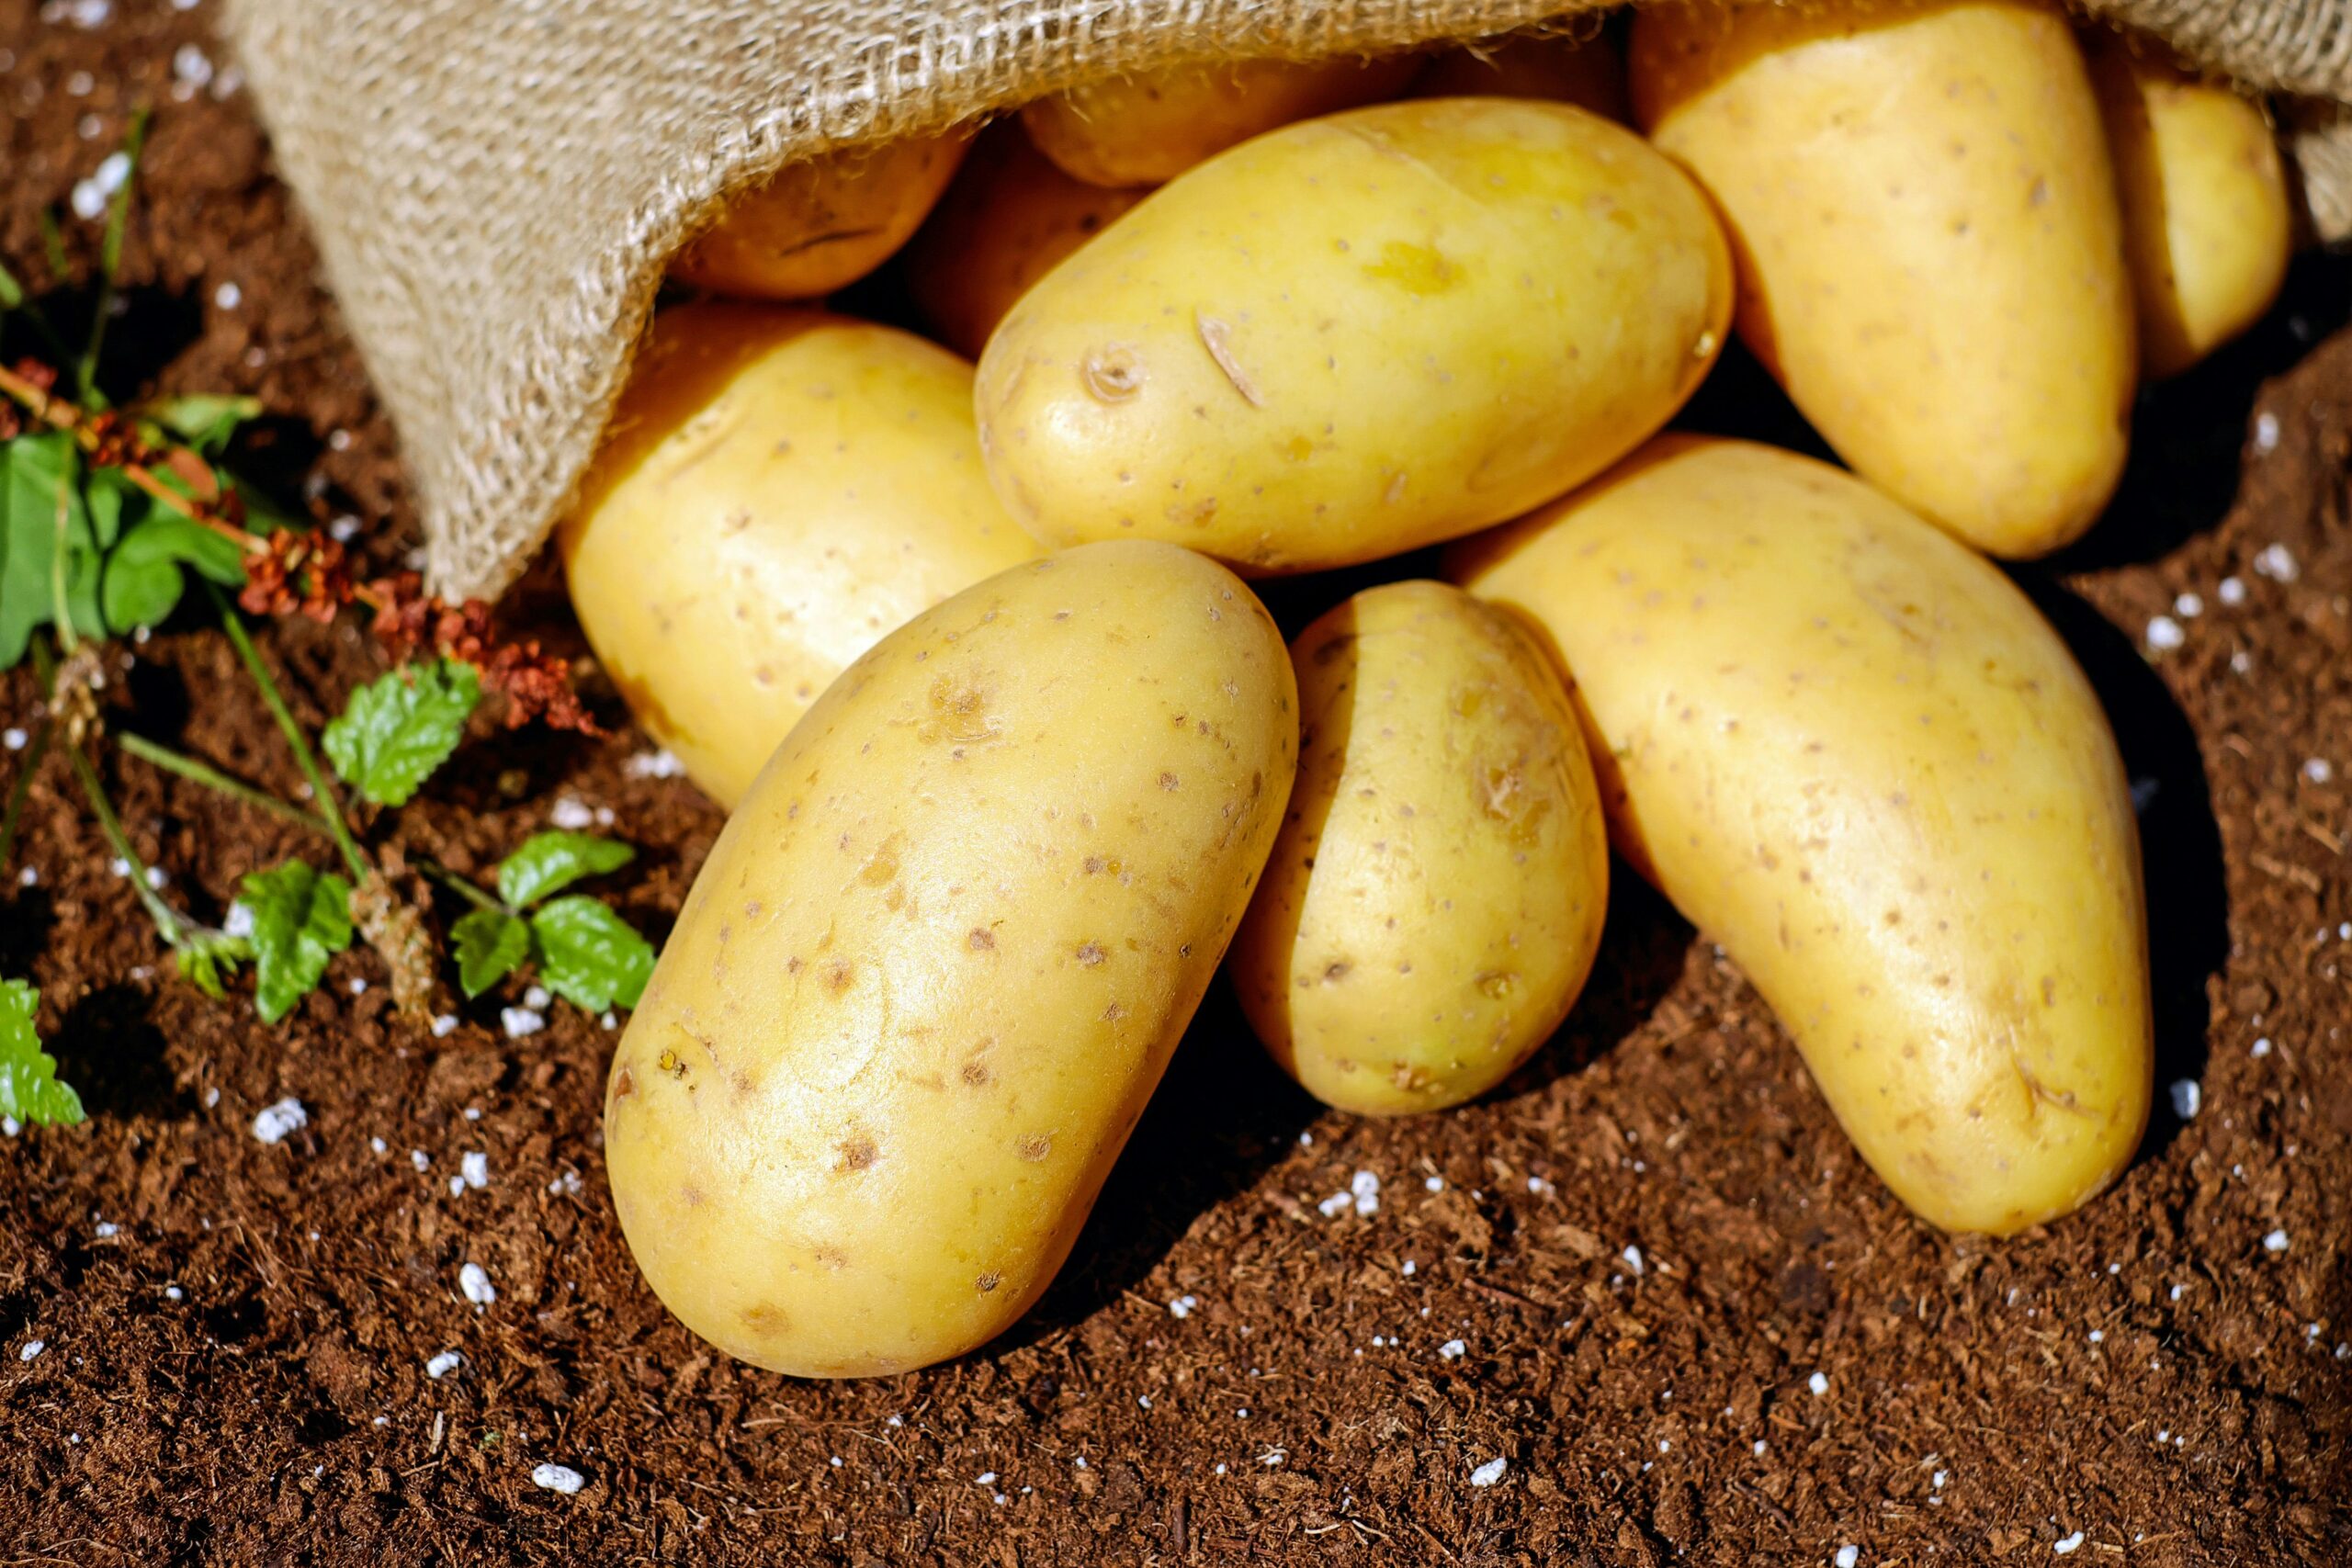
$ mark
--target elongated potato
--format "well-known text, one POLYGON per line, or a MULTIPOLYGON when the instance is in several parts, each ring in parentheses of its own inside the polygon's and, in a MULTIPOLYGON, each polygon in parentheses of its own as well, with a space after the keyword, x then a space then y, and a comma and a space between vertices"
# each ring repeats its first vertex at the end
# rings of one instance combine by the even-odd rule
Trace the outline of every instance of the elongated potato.
POLYGON ((636 1259, 658 1295, 688 1326, 727 1352, 772 1370, 819 1377, 885 1374, 949 1358, 983 1343, 1018 1318, 1056 1273, 1218 964, 1277 832, 1296 756, 1295 687, 1278 630, 1244 585, 1201 557, 1141 540, 1076 550, 1003 572, 922 615, 845 671, 779 750, 710 852, 614 1058, 605 1101, 606 1150, 616 1205, 636 1259))
POLYGON ((1408 581, 1362 592, 1314 622, 1293 645, 1303 728, 1299 777, 1267 871, 1236 942, 1229 970, 1250 1023, 1283 1066, 1327 1104, 1374 1115, 1435 1110, 1468 1100, 1498 1083, 1552 1033, 1569 1010, 1594 962, 1607 904, 1608 845, 1590 762, 1566 694, 1542 650, 1510 619, 1443 583, 1408 581))
POLYGON ((2263 109, 2222 82, 2200 79, 2166 56, 2156 42, 2098 29, 2084 37, 2116 166, 2127 247, 2137 303, 2143 367, 2150 376, 2164 377, 2186 368, 2259 319, 2278 294, 2293 249, 2292 218, 2278 145, 2263 109))
POLYGON ((2120 477, 2135 372, 2132 308, 2109 160, 2081 53, 2060 10, 2028 0, 1810 0, 1803 6, 1709 4, 1643 6, 1635 19, 1628 67, 1637 115, 1658 145, 1694 172, 1723 209, 1741 256, 1739 331, 1821 434, 1858 473, 1982 549, 2007 558, 2036 557, 2076 538, 2097 518, 2120 477))
POLYGON ((1156 192, 1040 281, 1003 321, 982 358, 976 395, 989 476, 1016 520, 1049 545, 1133 536, 1170 539, 1257 572, 1306 570, 1377 558, 1505 520, 1598 471, 1662 424, 1701 380, 1722 343, 1730 310, 1730 265, 1721 234, 1699 190, 1638 137, 1583 111, 1554 104, 1472 97, 1388 105, 1289 127, 1234 149, 1156 192))
POLYGON ((575 614, 644 730, 681 759, 694 781, 723 805, 732 806, 808 705, 854 657, 924 608, 1037 552, 998 505, 981 469, 970 408, 971 367, 946 352, 900 331, 812 312, 707 302, 661 313, 577 505, 559 534, 575 614))
POLYGON ((1521 613, 1544 632, 1573 679, 1618 848, 1738 963, 1792 1033, 1829 1103, 1871 1165, 1914 1211, 1946 1229, 2008 1234, 2072 1211, 2116 1178, 2136 1149, 2151 1100, 2152 1019, 2141 862, 2126 779, 2098 700, 2064 646, 2018 590, 1992 566, 1853 478, 1815 461, 1749 444, 1668 437, 1577 495, 1461 548, 1448 569, 1475 593, 1521 613))
POLYGON ((967 149, 968 134, 960 131, 827 154, 785 169, 768 183, 739 197, 716 225, 687 243, 672 261, 671 273, 680 280, 738 299, 777 301, 811 299, 844 287, 877 268, 912 235, 949 182, 967 149))
POLYGON ((1286 124, 1391 98, 1405 88, 1422 64, 1419 55, 1403 54, 1373 60, 1338 59, 1311 62, 1257 60, 1177 68, 1105 80, 1028 104, 1021 112, 1022 124, 1039 150, 1071 177, 1089 184, 1114 187, 1159 185, 1237 143, 1286 124))
POLYGON ((1517 34, 1456 48, 1434 58, 1412 84, 1412 96, 1420 97, 1486 96, 1543 99, 1570 104, 1621 123, 1630 120, 1623 56, 1608 37, 1517 34))
POLYGON ((976 359, 999 321, 1038 278, 1148 193, 1145 187, 1107 188, 1075 180, 1045 158, 1016 126, 1005 125, 986 131, 930 219, 906 248, 904 268, 909 290, 927 321, 948 345, 976 359))

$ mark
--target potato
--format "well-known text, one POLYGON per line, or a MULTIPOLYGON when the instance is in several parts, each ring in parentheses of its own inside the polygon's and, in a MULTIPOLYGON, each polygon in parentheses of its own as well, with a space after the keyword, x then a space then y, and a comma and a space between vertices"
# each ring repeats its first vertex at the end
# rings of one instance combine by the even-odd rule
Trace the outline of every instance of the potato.
POLYGON ((1435 57, 1411 85, 1415 97, 1487 96, 1553 100, 1574 105, 1617 122, 1629 121, 1623 62, 1617 46, 1605 36, 1577 37, 1521 33, 1466 45, 1435 57))
POLYGON ((1289 127, 1230 151, 1155 193, 1039 282, 1005 320, 983 354, 976 396, 989 476, 1018 522, 1051 545, 1136 535, 1181 543, 1255 572, 1297 571, 1379 558, 1508 519, 1596 472, 1662 424, 1703 377, 1722 342, 1731 307, 1729 254, 1702 195, 1670 164, 1626 130, 1567 106, 1485 97, 1392 104, 1289 127))
POLYGON ((2017 0, 1810 0, 1804 6, 1669 5, 1644 7, 1634 20, 1629 70, 1636 113, 1660 147, 1690 167, 1721 205, 1741 256, 1740 333, 1830 445, 1863 477, 1981 548, 2007 558, 2036 557, 2078 537, 2098 515, 2121 473, 2135 375, 2132 310, 2109 162, 2081 52, 2058 9, 2017 0))
POLYGON ((787 167, 767 183, 737 197, 716 225, 688 243, 672 260, 671 274, 682 281, 741 299, 789 301, 815 299, 858 280, 888 260, 914 232, 947 185, 967 150, 968 133, 903 139, 879 147, 849 149, 787 167))
POLYGON ((558 536, 575 611, 591 643, 647 733, 677 755, 694 780, 723 806, 739 801, 773 749, 841 670, 884 635, 952 593, 1037 554, 1033 542, 1002 513, 982 474, 970 406, 971 367, 946 352, 902 332, 809 311, 704 302, 660 314, 575 508, 558 536))
POLYGON ((2008 1234, 2072 1211, 2111 1181, 2134 1154, 2149 1108, 2153 1055, 2147 939, 2135 821, 2119 754, 2098 698, 2065 647, 2015 586, 1990 564, 1853 478, 1813 460, 1745 443, 1664 437, 1580 493, 1459 549, 1448 570, 1473 592, 1539 625, 1574 680, 1615 843, 1688 917, 1730 953, 1789 1030, 1830 1105, 1871 1167, 1917 1213, 1951 1230, 2008 1234))
POLYGON ((991 1338, 1022 1315, 1057 1271, 1216 967, 1277 831, 1296 760, 1295 687, 1278 630, 1243 584, 1205 559, 1166 545, 1126 540, 1034 561, 974 586, 891 634, 842 675, 778 750, 711 851, 613 1060, 605 1104, 605 1146, 616 1211, 647 1281, 686 1325, 729 1353, 772 1370, 817 1378, 892 1373, 958 1355, 991 1338))
POLYGON ((1401 54, 1370 61, 1342 58, 1312 62, 1258 60, 1176 68, 1108 79, 1034 102, 1021 111, 1021 123, 1040 152, 1071 177, 1099 186, 1156 186, 1236 144, 1283 125, 1394 97, 1407 86, 1423 62, 1418 54, 1401 54))
POLYGON ((2136 296, 2143 369, 2151 376, 2167 376, 2186 368, 2259 319, 2278 294, 2293 248, 2292 218, 2278 150, 2265 112, 2225 83, 2200 79, 2161 52, 2159 44, 2101 30, 2084 38, 2118 175, 2127 253, 2136 296))
POLYGON ((1407 581, 1362 592, 1319 618, 1293 645, 1303 729, 1299 776, 1266 873, 1236 941, 1228 969, 1250 1023, 1283 1066, 1327 1104, 1366 1114, 1395 1114, 1452 1106, 1493 1088, 1548 1037, 1569 1010, 1594 962, 1607 902, 1608 847, 1592 771, 1569 699, 1541 649, 1510 619, 1443 583, 1407 581))
POLYGON ((1017 127, 1006 125, 985 133, 941 202, 903 254, 908 290, 923 315, 945 344, 976 358, 999 321, 1040 276, 1148 193, 1145 187, 1106 188, 1074 180, 1040 154, 1017 127))

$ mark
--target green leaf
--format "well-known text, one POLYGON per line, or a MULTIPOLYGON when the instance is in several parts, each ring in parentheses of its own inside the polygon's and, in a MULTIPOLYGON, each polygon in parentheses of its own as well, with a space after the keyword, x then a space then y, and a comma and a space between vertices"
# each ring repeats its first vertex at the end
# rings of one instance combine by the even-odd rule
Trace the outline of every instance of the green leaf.
POLYGON ((403 805, 457 746, 480 696, 479 676, 472 667, 447 659, 397 670, 355 692, 345 713, 324 728, 322 744, 339 774, 370 802, 395 807, 403 805))
POLYGON ((635 851, 625 842, 594 835, 565 831, 545 831, 530 837, 499 866, 497 875, 501 897, 509 905, 520 909, 583 877, 605 874, 630 863, 635 851))
POLYGON ((179 975, 213 1000, 226 999, 225 978, 236 964, 252 961, 254 952, 248 941, 219 931, 200 931, 191 935, 175 952, 175 960, 179 975))
POLYGON ((135 627, 159 626, 176 604, 185 586, 181 567, 187 565, 223 586, 237 586, 243 581, 243 555, 232 541, 183 516, 158 509, 134 525, 107 560, 102 596, 107 626, 118 636, 135 627))
POLYGON ((476 998, 509 973, 530 954, 532 931, 523 919, 500 909, 476 909, 453 923, 450 932, 458 961, 461 986, 468 998, 476 998))
POLYGON ((21 659, 33 629, 55 621, 59 502, 65 499, 65 586, 67 607, 77 631, 94 637, 105 636, 98 598, 101 559, 92 539, 90 515, 82 495, 80 454, 66 432, 27 434, 0 444, 0 668, 11 667, 21 659))
POLYGON ((243 395, 197 393, 158 400, 145 406, 141 412, 203 455, 210 457, 223 451, 239 428, 262 415, 263 405, 258 398, 243 395))
POLYGON ((35 1026, 40 992, 24 980, 0 980, 0 1114, 22 1122, 54 1125, 78 1123, 85 1118, 77 1092, 55 1077, 56 1061, 42 1049, 35 1026))
POLYGON ((305 863, 291 860, 266 873, 249 874, 242 881, 239 899, 254 916, 250 942, 255 963, 256 1007, 265 1021, 276 1023, 320 983, 331 956, 349 946, 354 933, 348 911, 351 886, 337 874, 320 874, 305 863))
POLYGON ((586 895, 570 895, 547 903, 529 918, 537 951, 539 979, 548 989, 592 1011, 636 1005, 652 971, 656 954, 649 942, 608 907, 586 895))

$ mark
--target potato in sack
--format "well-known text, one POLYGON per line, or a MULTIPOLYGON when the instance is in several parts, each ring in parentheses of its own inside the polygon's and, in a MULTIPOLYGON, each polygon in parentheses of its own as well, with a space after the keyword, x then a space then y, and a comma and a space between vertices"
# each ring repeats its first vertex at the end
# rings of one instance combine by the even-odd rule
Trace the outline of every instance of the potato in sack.
POLYGON ((778 750, 713 847, 616 1053, 606 1089, 606 1156, 619 1219, 646 1280, 686 1325, 727 1352, 769 1369, 813 1378, 889 1374, 970 1351, 1017 1320, 1053 1278, 1213 976, 1278 831, 1296 758, 1295 688, 1279 631, 1245 585, 1204 558, 1153 542, 1126 540, 1016 566, 937 605, 882 640, 836 680, 778 750))
POLYGON ((2064 645, 2018 589, 1985 560, 1853 477, 1811 459, 1746 443, 1666 436, 1577 494, 1458 548, 1449 569, 1467 589, 1539 627, 1574 682, 1615 845, 1737 964, 1790 1031, 1827 1101, 1872 1168, 1919 1215, 1946 1229, 2009 1234, 2069 1213, 2115 1179, 2136 1150, 2150 1106, 2153 1052, 2147 935, 2136 819, 2115 741, 2096 694, 2064 645))
POLYGON ((1533 101, 1461 98, 1392 104, 1292 126, 1232 149, 1155 192, 1041 280, 1005 318, 982 357, 976 395, 990 478, 1016 520, 1050 546, 1138 536, 1187 545, 1250 573, 1294 572, 1375 559, 1503 521, 1593 475, 1659 427, 1698 385, 1721 345, 1731 309, 1729 255, 1706 199, 1683 174, 1635 135, 1577 108, 1533 101))
POLYGON ((732 807, 783 736, 841 670, 883 636, 942 599, 1037 553, 1032 540, 1003 513, 983 475, 970 412, 971 367, 941 348, 893 328, 803 310, 711 302, 681 306, 658 315, 580 498, 558 536, 576 615, 646 733, 673 752, 706 793, 732 807))
POLYGON ((1363 591, 1320 617, 1294 642, 1302 727, 1299 772, 1283 827, 1227 965, 1250 1022, 1283 1066, 1327 1104, 1367 1114, 1396 1114, 1444 1108, 1492 1089, 1542 1044, 1566 1016, 1593 964, 1607 904, 1609 852, 1591 766, 1568 696, 1543 651, 1512 618, 1442 582, 1404 581, 1363 591))

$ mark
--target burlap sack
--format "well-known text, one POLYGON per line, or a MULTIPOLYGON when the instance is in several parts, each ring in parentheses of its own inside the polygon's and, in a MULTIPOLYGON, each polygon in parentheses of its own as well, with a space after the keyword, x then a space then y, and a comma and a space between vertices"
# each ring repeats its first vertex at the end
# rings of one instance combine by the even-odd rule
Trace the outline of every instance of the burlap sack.
MULTIPOLYGON (((230 28, 343 310, 399 433, 423 507, 434 584, 456 594, 496 594, 520 573, 568 502, 623 380, 667 256, 733 194, 815 152, 969 121, 1084 80, 1136 69, 1245 55, 1314 58, 1490 34, 1595 6, 1584 0, 230 0, 230 28)), ((2090 10, 2162 35, 2189 57, 2257 89, 2316 101, 2304 163, 2315 218, 2330 238, 2352 232, 2352 133, 2326 112, 2352 99, 2352 0, 2087 0, 2090 10)))

